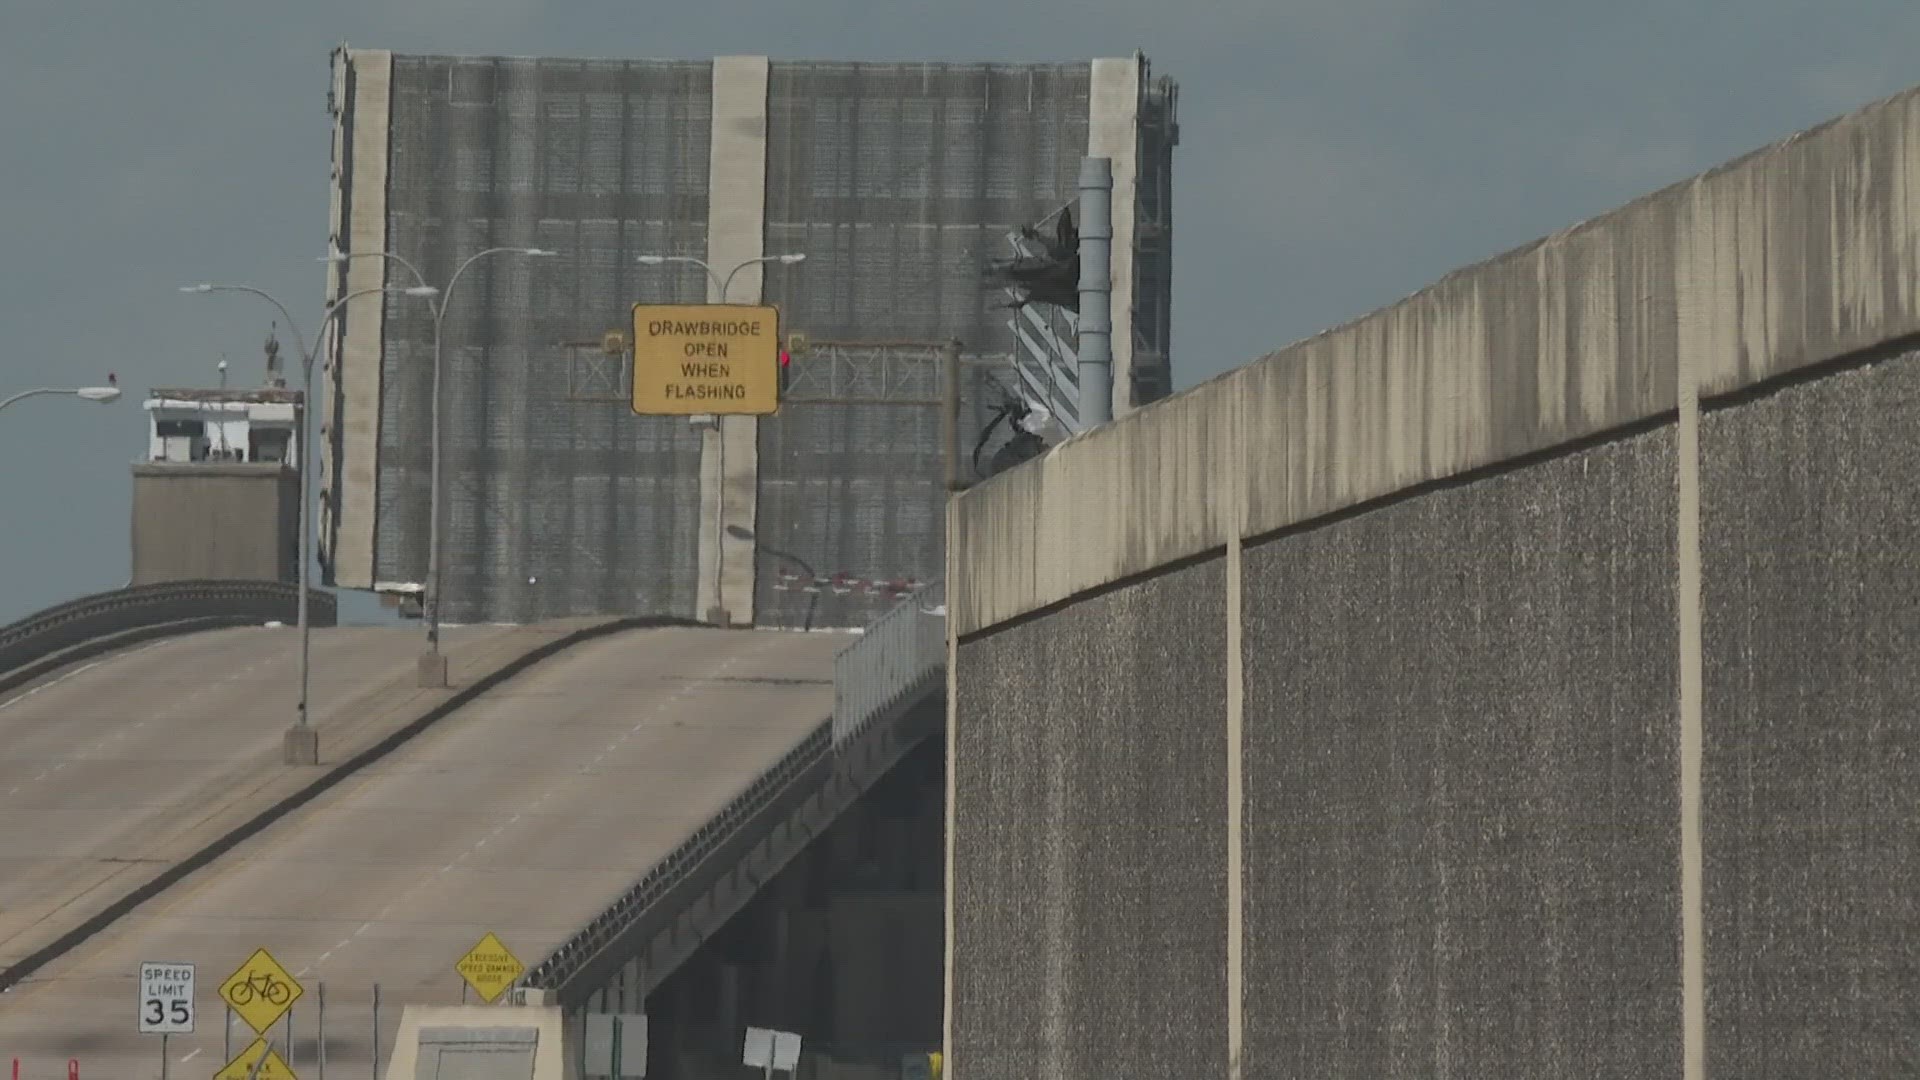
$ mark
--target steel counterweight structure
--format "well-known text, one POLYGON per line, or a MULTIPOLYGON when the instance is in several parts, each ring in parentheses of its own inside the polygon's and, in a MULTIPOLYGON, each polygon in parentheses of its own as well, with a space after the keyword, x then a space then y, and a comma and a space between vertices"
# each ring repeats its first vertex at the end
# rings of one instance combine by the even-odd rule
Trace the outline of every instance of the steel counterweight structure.
MULTIPOLYGON (((772 62, 760 57, 659 61, 456 58, 341 48, 333 58, 334 171, 331 240, 341 251, 391 251, 442 277, 468 252, 500 243, 561 250, 560 260, 476 264, 444 321, 444 617, 453 623, 622 612, 726 617, 731 623, 799 624, 816 599, 815 625, 862 625, 887 607, 885 592, 809 595, 776 587, 795 555, 823 576, 929 581, 942 571, 947 453, 937 385, 917 384, 911 347, 964 342, 960 440, 969 443, 1014 377, 1006 293, 986 280, 1010 233, 1072 201, 1081 157, 1096 153, 1115 162, 1114 314, 1116 414, 1166 394, 1174 88, 1140 57, 1041 65, 772 62), (783 329, 822 343, 795 353, 788 402, 775 417, 730 419, 706 432, 679 418, 633 416, 615 358, 570 346, 620 326, 631 304, 715 301, 698 267, 637 265, 639 255, 695 256, 721 266, 784 251, 806 254, 805 263, 745 269, 726 300, 777 305, 783 329)), ((330 584, 402 590, 426 580, 432 325, 422 311, 356 299, 327 366, 321 546, 330 584)), ((329 267, 330 297, 402 273, 382 259, 329 267)))

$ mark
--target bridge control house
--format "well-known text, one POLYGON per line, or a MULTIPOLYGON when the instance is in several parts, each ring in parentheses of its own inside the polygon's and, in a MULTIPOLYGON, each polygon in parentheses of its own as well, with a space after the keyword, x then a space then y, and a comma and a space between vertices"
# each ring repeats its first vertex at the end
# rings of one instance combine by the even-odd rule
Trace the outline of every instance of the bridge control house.
POLYGON ((133 465, 132 585, 199 579, 296 581, 298 568, 299 419, 303 393, 287 387, 279 371, 278 342, 270 337, 266 343, 267 379, 262 387, 158 388, 150 390, 144 404, 149 428, 147 455, 133 465))

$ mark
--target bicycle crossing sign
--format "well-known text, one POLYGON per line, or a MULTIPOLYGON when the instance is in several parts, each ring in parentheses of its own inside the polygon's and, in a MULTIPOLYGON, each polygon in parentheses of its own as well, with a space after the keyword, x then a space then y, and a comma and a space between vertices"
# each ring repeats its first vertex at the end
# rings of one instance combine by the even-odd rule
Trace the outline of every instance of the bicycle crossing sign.
POLYGON ((257 950, 220 985, 220 998, 257 1033, 265 1035, 272 1024, 279 1020, 304 993, 303 987, 265 948, 257 950))
POLYGON ((257 1039, 214 1075, 214 1080, 260 1080, 297 1080, 296 1074, 265 1039, 257 1039), (255 1074, 254 1069, 264 1055, 266 1060, 255 1074))
POLYGON ((525 971, 524 966, 493 932, 488 932, 456 965, 456 970, 471 988, 487 1003, 491 1003, 525 971))

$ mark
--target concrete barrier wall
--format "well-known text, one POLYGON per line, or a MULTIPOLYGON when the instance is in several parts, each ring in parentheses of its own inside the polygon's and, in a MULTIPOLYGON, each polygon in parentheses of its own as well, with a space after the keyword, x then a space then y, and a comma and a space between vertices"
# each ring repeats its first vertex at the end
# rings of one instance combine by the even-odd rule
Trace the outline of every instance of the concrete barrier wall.
POLYGON ((1222 545, 1231 521, 1249 536, 1284 528, 1405 489, 1643 421, 1676 407, 1676 357, 1684 346, 1698 367, 1703 396, 1712 396, 1920 331, 1920 89, 1897 96, 1525 247, 1450 275, 1405 301, 1281 351, 1054 449, 1041 460, 966 492, 955 505, 961 573, 951 577, 956 631, 963 636, 1081 593, 1222 545))
POLYGON ((1920 1018, 1920 864, 1920 558, 1920 354, 1908 352, 1920 323, 1920 95, 1911 92, 1439 283, 1416 297, 1073 441, 957 500, 948 584, 954 647, 950 1077, 1190 1072, 1235 1076, 1679 1076, 1690 1044, 1711 1076, 1889 1075, 1910 1067, 1920 1018), (1675 371, 1686 356, 1708 401, 1700 438, 1704 756, 1700 852, 1683 846, 1675 371), (1703 875, 1704 1022, 1691 1022, 1683 993, 1683 865, 1703 875))
POLYGON ((1713 1076, 1890 1076, 1912 1071, 1920 1052, 1920 907, 1920 584, 1920 354, 1910 354, 1706 417, 1702 427, 1705 709, 1703 820, 1709 1066, 1713 1076))
POLYGON ((1225 1076, 1226 841, 1224 576, 1217 562, 1131 587, 961 647, 960 669, 983 676, 959 680, 954 815, 968 826, 955 834, 953 1027, 965 1077, 1225 1076))
MULTIPOLYGON (((1228 614, 1229 554, 1145 577, 960 643, 955 704, 952 1076, 958 1077, 1144 1075, 1242 1053, 1241 1076, 1679 1076, 1683 1037, 1673 428, 1670 424, 1253 542, 1239 552, 1239 623, 1228 614), (1229 670, 1228 626, 1238 635, 1239 674, 1229 670)), ((1920 664, 1920 428, 1920 354, 1902 354, 1711 411, 1702 423, 1705 709, 1703 803, 1707 1075, 1890 1075, 1905 1067, 1920 1020, 1920 960, 1904 943, 1920 935, 1920 664)))
POLYGON ((1673 583, 1675 514, 1671 428, 1463 487, 1431 494, 1244 551, 1246 1076, 1549 1077, 1681 1076, 1679 819, 1673 583))

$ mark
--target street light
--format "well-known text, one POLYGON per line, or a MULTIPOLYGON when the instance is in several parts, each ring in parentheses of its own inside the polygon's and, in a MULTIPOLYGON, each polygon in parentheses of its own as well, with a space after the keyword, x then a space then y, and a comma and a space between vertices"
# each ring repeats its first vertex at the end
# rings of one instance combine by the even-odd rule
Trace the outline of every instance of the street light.
MULTIPOLYGON (((441 431, 442 401, 442 332, 444 317, 454 287, 467 268, 482 257, 499 254, 514 254, 542 258, 558 257, 559 251, 534 247, 503 247, 486 248, 468 257, 457 267, 444 289, 437 290, 438 302, 432 304, 434 338, 431 401, 431 455, 428 587, 426 596, 427 650, 422 657, 417 681, 422 687, 437 688, 448 686, 446 661, 439 648, 441 577, 440 533, 441 529, 442 448, 441 431)), ((335 249, 319 260, 343 265, 358 257, 373 257, 395 262, 410 271, 421 289, 430 289, 418 267, 394 252, 343 252, 335 249)))
POLYGON ((0 410, 26 398, 43 395, 53 395, 70 396, 97 403, 109 403, 118 399, 122 392, 117 386, 92 386, 75 388, 39 388, 22 391, 0 401, 0 410))
POLYGON ((759 257, 746 260, 733 268, 723 281, 705 261, 689 256, 667 256, 651 254, 643 254, 636 257, 636 263, 647 266, 658 266, 670 263, 684 263, 699 266, 718 289, 719 302, 726 303, 731 281, 739 271, 749 266, 776 262, 785 265, 798 264, 806 259, 805 253, 794 253, 759 257))
POLYGON ((299 420, 301 491, 298 518, 299 535, 297 620, 300 631, 300 673, 296 720, 285 745, 285 763, 292 765, 317 765, 317 739, 308 722, 310 674, 310 639, 309 600, 312 526, 310 522, 313 463, 309 457, 314 364, 320 341, 350 301, 364 295, 383 293, 428 298, 438 295, 437 289, 423 285, 405 288, 373 287, 348 293, 324 309, 320 331, 310 346, 301 335, 288 308, 271 294, 250 286, 203 283, 179 288, 184 293, 236 292, 259 296, 275 306, 286 319, 302 358, 303 394, 299 420))

